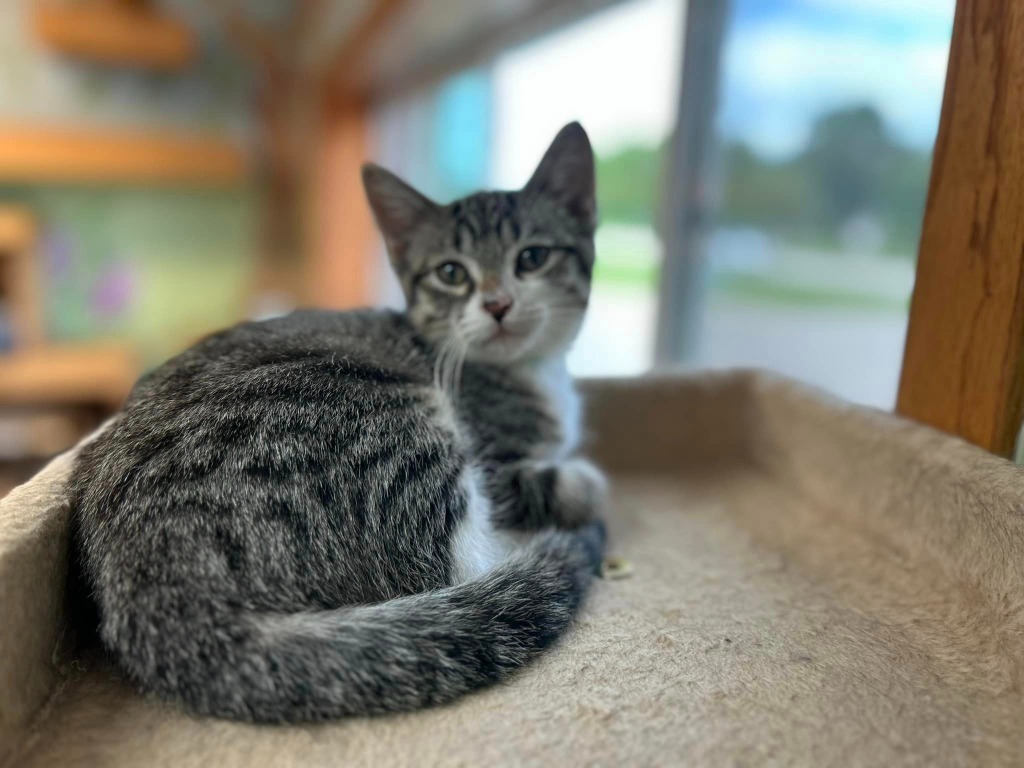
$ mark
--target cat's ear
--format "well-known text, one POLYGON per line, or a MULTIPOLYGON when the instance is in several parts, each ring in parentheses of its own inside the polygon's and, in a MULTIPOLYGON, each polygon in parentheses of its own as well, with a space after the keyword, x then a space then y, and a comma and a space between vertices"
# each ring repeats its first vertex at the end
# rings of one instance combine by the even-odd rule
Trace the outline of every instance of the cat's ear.
POLYGON ((419 225, 438 210, 437 205, 392 173, 374 164, 365 164, 362 169, 362 178, 367 198, 392 260, 398 266, 402 265, 407 250, 419 225))
POLYGON ((565 208, 587 228, 593 229, 596 225, 595 174, 593 150, 586 132, 578 122, 572 122, 559 131, 525 188, 526 192, 548 198, 565 208))

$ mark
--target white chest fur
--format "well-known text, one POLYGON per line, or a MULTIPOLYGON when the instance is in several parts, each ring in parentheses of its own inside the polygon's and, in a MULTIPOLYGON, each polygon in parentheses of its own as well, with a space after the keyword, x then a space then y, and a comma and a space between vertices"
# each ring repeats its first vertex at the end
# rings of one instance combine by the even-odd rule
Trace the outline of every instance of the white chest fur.
MULTIPOLYGON (((489 570, 522 544, 522 535, 507 531, 495 530, 491 522, 492 510, 479 469, 470 463, 463 472, 462 485, 467 501, 466 516, 460 523, 453 542, 454 579, 456 583, 475 577, 489 570)), ((574 453, 580 443, 582 405, 563 360, 555 360, 520 371, 545 397, 549 411, 559 424, 562 438, 559 444, 548 448, 545 455, 536 457, 546 462, 563 462, 574 453)), ((458 429, 453 410, 446 402, 439 408, 441 420, 457 434, 458 429)))
POLYGON ((552 415, 560 425, 563 439, 552 455, 543 457, 550 460, 564 460, 577 450, 581 439, 582 402, 575 389, 572 378, 567 369, 564 358, 547 361, 529 371, 528 375, 545 397, 552 415))

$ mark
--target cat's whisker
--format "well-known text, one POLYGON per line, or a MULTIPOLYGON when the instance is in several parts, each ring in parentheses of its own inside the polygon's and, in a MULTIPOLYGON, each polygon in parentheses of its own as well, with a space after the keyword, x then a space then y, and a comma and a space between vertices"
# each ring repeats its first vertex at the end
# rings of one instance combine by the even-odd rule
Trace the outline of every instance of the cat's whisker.
POLYGON ((464 365, 469 351, 470 343, 468 334, 463 334, 459 332, 459 326, 456 324, 453 335, 456 345, 456 357, 453 368, 454 386, 456 400, 461 395, 462 381, 464 365))
POLYGON ((452 320, 449 325, 447 333, 437 353, 434 368, 434 379, 435 387, 446 394, 453 402, 458 400, 461 393, 461 380, 463 367, 469 346, 462 336, 458 322, 452 320))
POLYGON ((435 387, 440 391, 452 397, 451 364, 457 354, 456 344, 457 340, 454 334, 449 334, 444 339, 439 349, 435 362, 434 371, 435 387))
POLYGON ((582 314, 584 310, 579 305, 571 304, 548 304, 550 305, 531 307, 523 310, 518 314, 517 319, 522 320, 531 320, 541 317, 548 317, 564 315, 578 316, 582 314))
POLYGON ((444 340, 437 352, 434 362, 433 369, 433 379, 435 388, 441 391, 441 369, 445 347, 447 344, 447 340, 444 340))
POLYGON ((463 374, 464 366, 468 352, 468 343, 461 346, 456 369, 456 397, 461 396, 463 374))
POLYGON ((460 355, 458 341, 454 338, 450 345, 445 367, 446 375, 446 390, 453 402, 457 400, 458 396, 457 386, 456 371, 457 362, 460 355))

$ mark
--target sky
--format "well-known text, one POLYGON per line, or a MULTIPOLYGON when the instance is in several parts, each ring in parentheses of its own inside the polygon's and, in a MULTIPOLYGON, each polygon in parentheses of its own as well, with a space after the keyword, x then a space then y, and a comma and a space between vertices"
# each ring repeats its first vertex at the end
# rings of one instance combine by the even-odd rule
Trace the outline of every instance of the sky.
POLYGON ((927 149, 933 144, 941 103, 953 13, 953 0, 736 0, 724 57, 718 126, 725 137, 744 140, 764 155, 784 157, 798 151, 805 141, 813 119, 825 111, 850 104, 872 104, 880 111, 894 138, 915 147, 927 149))
MULTIPOLYGON (((933 143, 941 101, 955 0, 734 0, 724 55, 717 125, 725 139, 743 140, 766 157, 786 157, 800 149, 816 116, 842 105, 874 104, 897 140, 926 150, 933 143)), ((683 0, 629 0, 573 26, 502 55, 494 68, 496 137, 491 181, 505 187, 523 183, 558 128, 573 118, 583 121, 598 152, 612 152, 628 144, 656 144, 670 132, 675 114, 683 22, 683 0)))

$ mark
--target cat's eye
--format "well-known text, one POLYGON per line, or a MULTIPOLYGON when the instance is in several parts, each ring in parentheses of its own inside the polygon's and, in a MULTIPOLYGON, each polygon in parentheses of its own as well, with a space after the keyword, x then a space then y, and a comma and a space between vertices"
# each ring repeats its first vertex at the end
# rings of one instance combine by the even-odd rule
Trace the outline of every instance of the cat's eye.
POLYGON ((543 246, 533 246, 524 249, 518 254, 516 262, 516 274, 522 274, 536 271, 543 267, 549 260, 551 253, 551 249, 543 246))
POLYGON ((447 286, 458 287, 466 285, 469 281, 469 274, 465 267, 457 262, 445 262, 436 268, 435 272, 440 281, 447 286))

